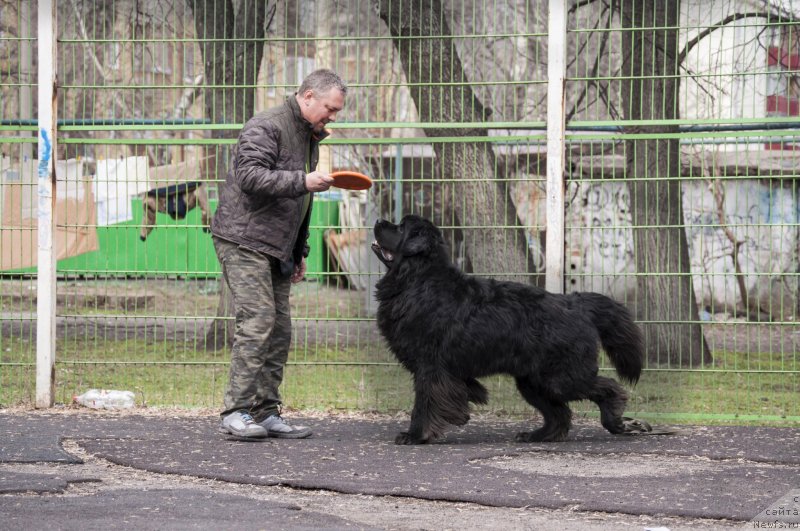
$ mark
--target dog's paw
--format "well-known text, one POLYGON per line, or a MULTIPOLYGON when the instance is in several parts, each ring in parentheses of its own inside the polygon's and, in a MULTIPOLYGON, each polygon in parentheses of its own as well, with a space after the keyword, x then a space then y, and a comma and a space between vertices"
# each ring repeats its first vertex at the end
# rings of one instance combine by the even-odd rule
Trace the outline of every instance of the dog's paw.
MULTIPOLYGON (((466 425, 469 421, 471 417, 468 413, 463 413, 463 411, 460 415, 456 415, 446 420, 451 424, 457 426, 462 426, 466 425)), ((438 438, 442 436, 442 434, 434 433, 433 437, 438 438)))
POLYGON ((537 432, 520 432, 516 434, 515 439, 516 442, 530 443, 531 442, 540 442, 541 438, 538 436, 537 432))
POLYGON ((608 430, 613 433, 618 434, 639 434, 652 432, 653 430, 652 426, 647 422, 643 420, 626 417, 622 417, 619 423, 620 425, 617 431, 608 430))
POLYGON ((567 440, 567 433, 546 431, 541 429, 530 432, 520 432, 516 434, 515 439, 516 442, 530 443, 535 442, 559 442, 567 440))
POLYGON ((401 432, 396 436, 395 440, 395 444, 400 445, 411 445, 424 444, 428 441, 411 436, 408 432, 401 432))

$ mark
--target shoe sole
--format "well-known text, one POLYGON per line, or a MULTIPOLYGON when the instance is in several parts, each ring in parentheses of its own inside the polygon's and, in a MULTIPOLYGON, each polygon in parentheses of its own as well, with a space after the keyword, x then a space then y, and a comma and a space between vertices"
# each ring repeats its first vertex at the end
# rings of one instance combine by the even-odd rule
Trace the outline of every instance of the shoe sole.
POLYGON ((224 438, 227 441, 231 441, 251 443, 265 443, 271 440, 267 437, 258 437, 260 438, 238 436, 233 434, 226 434, 224 438))
POLYGON ((219 427, 219 431, 224 434, 233 436, 241 440, 251 440, 264 439, 269 437, 269 434, 267 433, 255 435, 249 435, 241 433, 238 433, 234 430, 227 428, 223 427, 219 427))
POLYGON ((312 434, 312 430, 303 430, 299 431, 290 433, 272 432, 268 432, 268 437, 272 438, 295 439, 309 438, 312 434))

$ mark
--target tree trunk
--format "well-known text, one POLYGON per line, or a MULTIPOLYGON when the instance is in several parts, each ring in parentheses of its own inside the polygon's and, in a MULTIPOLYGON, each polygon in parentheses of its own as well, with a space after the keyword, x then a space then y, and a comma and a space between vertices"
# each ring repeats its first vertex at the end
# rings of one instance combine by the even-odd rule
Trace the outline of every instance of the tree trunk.
MULTIPOLYGON (((690 264, 682 210, 681 187, 678 178, 681 174, 680 147, 678 138, 639 138, 626 140, 627 174, 630 179, 631 205, 634 227, 634 244, 637 274, 637 317, 642 320, 649 362, 674 366, 696 366, 712 360, 699 323, 698 310, 692 283, 690 264)), ((623 106, 628 120, 679 119, 678 94, 678 65, 677 20, 679 7, 676 3, 657 0, 630 1, 621 2, 623 73, 622 92, 623 106)), ((625 132, 646 133, 678 133, 678 125, 632 127, 625 132)))
MULTIPOLYGON (((507 182, 494 179, 497 166, 491 142, 450 143, 433 141, 433 147, 443 178, 461 179, 456 189, 442 195, 449 197, 456 215, 464 229, 466 253, 475 274, 529 281, 527 274, 534 271, 524 229, 519 226, 516 208, 510 196, 507 182)), ((442 10, 440 0, 431 0, 423 3, 376 0, 379 16, 387 25, 399 54, 407 81, 422 122, 447 124, 486 121, 490 113, 472 92, 442 10)), ((462 128, 452 129, 434 128, 425 130, 428 137, 487 137, 487 130, 462 128)))
MULTIPOLYGON (((264 50, 264 36, 274 17, 277 4, 261 0, 242 0, 237 11, 231 0, 186 0, 193 13, 196 36, 200 41, 203 59, 206 85, 204 96, 206 115, 215 124, 243 124, 254 112, 255 91, 251 87, 255 85, 264 50)), ((226 283, 221 279, 216 317, 206 332, 204 348, 216 350, 232 343, 234 327, 232 302, 226 283)), ((223 188, 229 160, 228 151, 224 146, 218 146, 211 160, 215 161, 216 177, 219 189, 223 188)), ((212 130, 211 137, 216 139, 236 138, 239 132, 235 130, 212 130)))

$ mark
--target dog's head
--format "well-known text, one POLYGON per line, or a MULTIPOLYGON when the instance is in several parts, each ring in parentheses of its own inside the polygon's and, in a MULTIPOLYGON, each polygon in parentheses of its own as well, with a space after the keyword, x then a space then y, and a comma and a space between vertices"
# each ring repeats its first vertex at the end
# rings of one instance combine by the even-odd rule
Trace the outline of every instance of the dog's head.
POLYGON ((413 215, 406 215, 399 225, 382 219, 377 221, 374 228, 375 240, 372 244, 372 249, 384 265, 391 269, 404 258, 417 256, 422 257, 430 257, 441 252, 444 256, 445 243, 441 232, 432 222, 419 216, 413 215))

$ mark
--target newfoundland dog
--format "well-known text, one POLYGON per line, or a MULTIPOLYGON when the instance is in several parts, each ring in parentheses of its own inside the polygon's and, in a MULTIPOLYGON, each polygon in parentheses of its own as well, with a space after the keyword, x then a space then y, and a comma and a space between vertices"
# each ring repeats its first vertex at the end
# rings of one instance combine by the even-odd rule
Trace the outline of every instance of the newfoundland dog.
POLYGON ((377 325, 399 362, 413 375, 415 398, 409 429, 396 437, 396 444, 423 444, 442 437, 447 425, 465 425, 469 419, 469 403, 487 404, 487 390, 476 378, 502 373, 512 375, 523 398, 543 415, 543 427, 516 435, 517 442, 565 441, 571 424, 570 401, 588 399, 599 405, 602 426, 614 435, 629 431, 623 415, 628 393, 616 380, 598 375, 598 344, 602 345, 621 379, 634 383, 639 379, 643 361, 642 336, 626 308, 608 297, 595 293, 554 294, 531 285, 467 276, 450 262, 442 233, 431 221, 410 214, 398 225, 380 219, 375 225, 372 249, 388 270, 377 284, 377 325))

